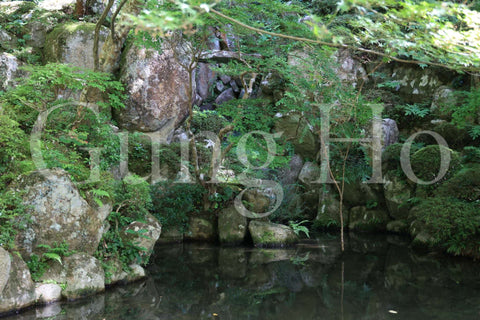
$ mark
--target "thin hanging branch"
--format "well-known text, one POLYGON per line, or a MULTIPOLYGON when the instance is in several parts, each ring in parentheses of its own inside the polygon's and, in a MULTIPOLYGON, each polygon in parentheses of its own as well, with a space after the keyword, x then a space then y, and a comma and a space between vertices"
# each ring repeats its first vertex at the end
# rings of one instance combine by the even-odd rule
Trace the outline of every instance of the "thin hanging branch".
MULTIPOLYGON (((412 60, 402 59, 383 52, 346 44, 336 43, 288 35, 279 33, 276 33, 260 29, 246 24, 234 18, 228 16, 210 7, 209 13, 214 14, 247 29, 261 34, 265 34, 277 37, 308 43, 312 43, 336 48, 343 49, 348 49, 354 51, 359 51, 364 53, 371 54, 389 59, 393 61, 409 64, 422 65, 420 64, 434 66, 456 71, 459 69, 446 64, 419 60, 412 60)), ((478 70, 475 68, 463 68, 464 71, 473 71, 478 70)))

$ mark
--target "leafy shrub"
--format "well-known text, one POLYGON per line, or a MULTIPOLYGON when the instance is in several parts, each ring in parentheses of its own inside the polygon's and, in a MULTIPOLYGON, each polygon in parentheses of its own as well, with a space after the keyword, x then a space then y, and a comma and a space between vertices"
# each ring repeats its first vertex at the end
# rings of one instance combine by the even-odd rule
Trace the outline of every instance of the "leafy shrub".
POLYGON ((441 184, 437 190, 438 195, 445 197, 451 196, 460 199, 467 201, 478 201, 480 198, 480 165, 476 165, 471 167, 465 168, 458 172, 452 178, 441 184))
POLYGON ((227 124, 227 120, 217 112, 212 110, 203 110, 205 111, 194 110, 193 116, 191 124, 192 132, 197 133, 204 131, 211 131, 217 133, 227 124))
POLYGON ((143 179, 135 175, 132 175, 125 178, 121 181, 116 181, 114 187, 114 210, 120 213, 125 218, 125 222, 119 226, 123 226, 136 220, 144 220, 145 217, 149 212, 152 207, 152 199, 150 195, 150 185, 143 179))
POLYGON ((468 146, 464 148, 462 153, 463 157, 463 162, 466 163, 480 163, 480 148, 478 147, 468 146))
POLYGON ((0 190, 7 185, 20 174, 30 170, 33 168, 32 162, 27 158, 27 135, 19 128, 19 124, 5 115, 0 115, 0 190))
POLYGON ((0 193, 0 247, 3 247, 7 249, 13 249, 15 246, 14 241, 17 233, 25 228, 28 218, 25 213, 25 207, 21 198, 22 192, 15 192, 11 190, 0 193))
POLYGON ((480 256, 480 237, 479 233, 480 227, 480 207, 478 203, 467 203, 455 198, 437 197, 422 201, 416 209, 416 217, 425 224, 427 231, 433 236, 429 244, 433 246, 438 246, 446 249, 448 253, 467 255, 480 256))
POLYGON ((203 187, 197 184, 172 183, 168 182, 161 182, 151 186, 152 209, 153 215, 161 222, 162 226, 165 230, 169 230, 177 228, 182 231, 186 230, 188 223, 188 215, 200 212, 202 205, 203 196, 206 191, 203 187))
POLYGON ((136 245, 131 241, 127 239, 123 236, 123 231, 126 226, 135 221, 145 221, 145 218, 151 208, 152 204, 150 194, 150 186, 145 180, 135 175, 131 175, 120 181, 115 181, 113 188, 113 210, 107 218, 110 228, 104 234, 95 255, 99 260, 105 262, 113 258, 118 259, 122 264, 123 270, 128 271, 131 263, 136 263, 143 264, 147 263, 144 253, 145 249, 136 245))

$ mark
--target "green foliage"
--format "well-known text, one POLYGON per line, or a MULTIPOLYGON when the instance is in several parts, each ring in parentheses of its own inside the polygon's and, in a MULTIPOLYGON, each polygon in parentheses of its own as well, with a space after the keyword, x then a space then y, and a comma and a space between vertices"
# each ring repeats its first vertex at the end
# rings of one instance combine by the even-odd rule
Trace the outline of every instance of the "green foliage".
POLYGON ((309 239, 309 231, 307 227, 301 224, 309 223, 308 222, 308 220, 304 220, 299 222, 289 221, 290 228, 291 227, 296 235, 299 236, 300 232, 303 232, 309 239))
POLYGON ((456 173, 453 177, 443 183, 437 190, 437 195, 443 197, 454 197, 466 201, 480 201, 480 165, 475 165, 470 167, 465 168, 456 173))
POLYGON ((153 204, 152 209, 153 215, 161 222, 163 230, 174 230, 185 231, 188 227, 188 217, 193 214, 199 213, 202 207, 202 202, 203 196, 206 191, 201 185, 195 184, 161 182, 151 186, 151 195, 153 204))
POLYGON ((403 111, 405 116, 409 116, 423 118, 429 114, 430 110, 427 106, 423 105, 415 104, 407 104, 403 105, 397 106, 397 108, 403 111))
POLYGON ((199 111, 201 110, 194 110, 194 112, 191 124, 192 132, 197 133, 204 131, 211 131, 218 134, 221 129, 228 123, 224 116, 220 115, 217 111, 209 110, 199 111))
POLYGON ((458 91, 456 94, 456 98, 461 101, 462 101, 462 105, 460 107, 453 105, 448 105, 443 107, 447 110, 452 113, 452 122, 461 128, 469 127, 469 132, 472 138, 475 139, 480 135, 480 131, 478 126, 472 126, 474 122, 478 112, 480 104, 480 89, 476 88, 473 88, 469 91, 458 91))
POLYGON ((467 203, 454 198, 437 197, 425 200, 417 207, 416 214, 418 219, 424 223, 429 233, 433 237, 429 244, 444 248, 450 253, 458 255, 471 255, 477 258, 480 254, 480 238, 478 232, 480 229, 480 208, 478 203, 467 203))
MULTIPOLYGON (((401 151, 404 145, 403 143, 396 143, 386 147, 382 154, 382 169, 384 174, 388 171, 395 171, 399 174, 402 172, 401 165, 400 166, 401 151)), ((416 144, 412 144, 410 151, 410 157, 414 153, 419 150, 420 147, 416 144)))
POLYGON ((440 170, 441 160, 441 152, 447 152, 451 155, 451 160, 449 164, 449 168, 445 176, 440 181, 444 181, 449 178, 461 168, 461 160, 459 154, 456 152, 443 146, 437 145, 429 145, 415 152, 411 157, 411 166, 413 171, 418 178, 426 181, 430 181, 436 178, 440 170))
POLYGON ((24 69, 30 76, 26 77, 20 78, 17 85, 6 92, 2 97, 2 101, 9 115, 23 126, 30 127, 36 119, 37 115, 39 111, 44 111, 52 107, 66 102, 75 94, 85 89, 96 90, 105 94, 105 102, 99 101, 98 106, 105 107, 120 108, 125 107, 122 102, 125 97, 123 93, 123 86, 120 82, 112 80, 112 76, 110 74, 94 72, 88 69, 83 69, 63 64, 52 63, 42 66, 25 66, 24 69))
POLYGON ((147 181, 135 175, 131 175, 120 181, 115 181, 113 195, 114 193, 114 209, 120 213, 122 222, 119 226, 123 226, 136 220, 143 221, 151 208, 152 208, 152 199, 150 193, 150 186, 147 181))
POLYGON ((464 148, 462 153, 463 157, 463 162, 466 163, 480 163, 480 147, 468 146, 464 148))
POLYGON ((0 247, 4 247, 6 249, 15 249, 15 237, 17 233, 25 229, 29 217, 25 213, 26 209, 23 203, 22 197, 23 191, 18 192, 10 190, 0 192, 0 247))
MULTIPOLYGON (((113 207, 115 211, 111 212, 107 218, 110 228, 104 234, 95 255, 98 259, 104 263, 111 259, 118 259, 122 264, 122 268, 127 271, 132 263, 145 264, 148 262, 145 253, 146 249, 137 245, 128 238, 124 231, 125 227, 135 221, 145 221, 145 218, 152 206, 152 202, 150 194, 150 185, 144 180, 136 175, 132 175, 125 178, 121 181, 115 181, 113 188, 113 207)), ((131 230, 134 234, 142 236, 145 230, 141 230, 135 231, 131 230)))
POLYGON ((19 128, 19 124, 5 115, 0 114, 0 191, 19 175, 32 169, 32 164, 27 155, 27 143, 28 136, 19 128))
POLYGON ((60 244, 55 242, 52 246, 44 244, 41 244, 37 246, 38 249, 42 249, 43 253, 39 256, 35 254, 30 255, 30 260, 26 262, 30 270, 32 277, 33 281, 38 281, 49 267, 49 261, 55 261, 62 265, 62 257, 68 257, 76 252, 68 249, 68 243, 64 242, 60 244))

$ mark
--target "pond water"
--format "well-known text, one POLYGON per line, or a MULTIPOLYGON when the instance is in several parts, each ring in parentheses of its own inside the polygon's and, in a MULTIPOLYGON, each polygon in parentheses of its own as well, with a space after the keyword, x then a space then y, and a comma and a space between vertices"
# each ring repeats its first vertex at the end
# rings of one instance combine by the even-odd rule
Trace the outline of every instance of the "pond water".
POLYGON ((52 319, 217 319, 322 319, 326 320, 391 319, 423 320, 430 319, 480 319, 480 263, 438 254, 417 252, 408 247, 408 242, 393 236, 371 236, 350 234, 346 244, 346 252, 341 254, 338 238, 326 236, 318 237, 303 242, 294 248, 286 249, 262 249, 238 247, 221 247, 213 245, 191 243, 157 246, 148 269, 150 276, 146 280, 128 285, 111 288, 104 294, 75 302, 53 304, 43 308, 31 309, 6 319, 10 320, 47 318, 52 319))

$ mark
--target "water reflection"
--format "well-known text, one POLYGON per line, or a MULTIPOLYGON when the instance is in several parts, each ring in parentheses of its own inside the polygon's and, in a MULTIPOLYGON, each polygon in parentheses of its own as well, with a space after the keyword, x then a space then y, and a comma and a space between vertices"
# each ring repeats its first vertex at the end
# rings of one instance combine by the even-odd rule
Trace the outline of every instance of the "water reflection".
POLYGON ((411 251, 402 239, 389 236, 373 237, 351 234, 347 243, 347 252, 341 254, 338 238, 324 237, 305 242, 292 249, 223 248, 204 244, 179 244, 158 246, 149 269, 151 277, 142 282, 110 289, 103 295, 72 303, 50 305, 45 308, 33 309, 8 319, 33 319, 50 317, 54 319, 252 319, 324 319, 328 320, 389 319, 480 319, 480 264, 468 260, 411 251))

